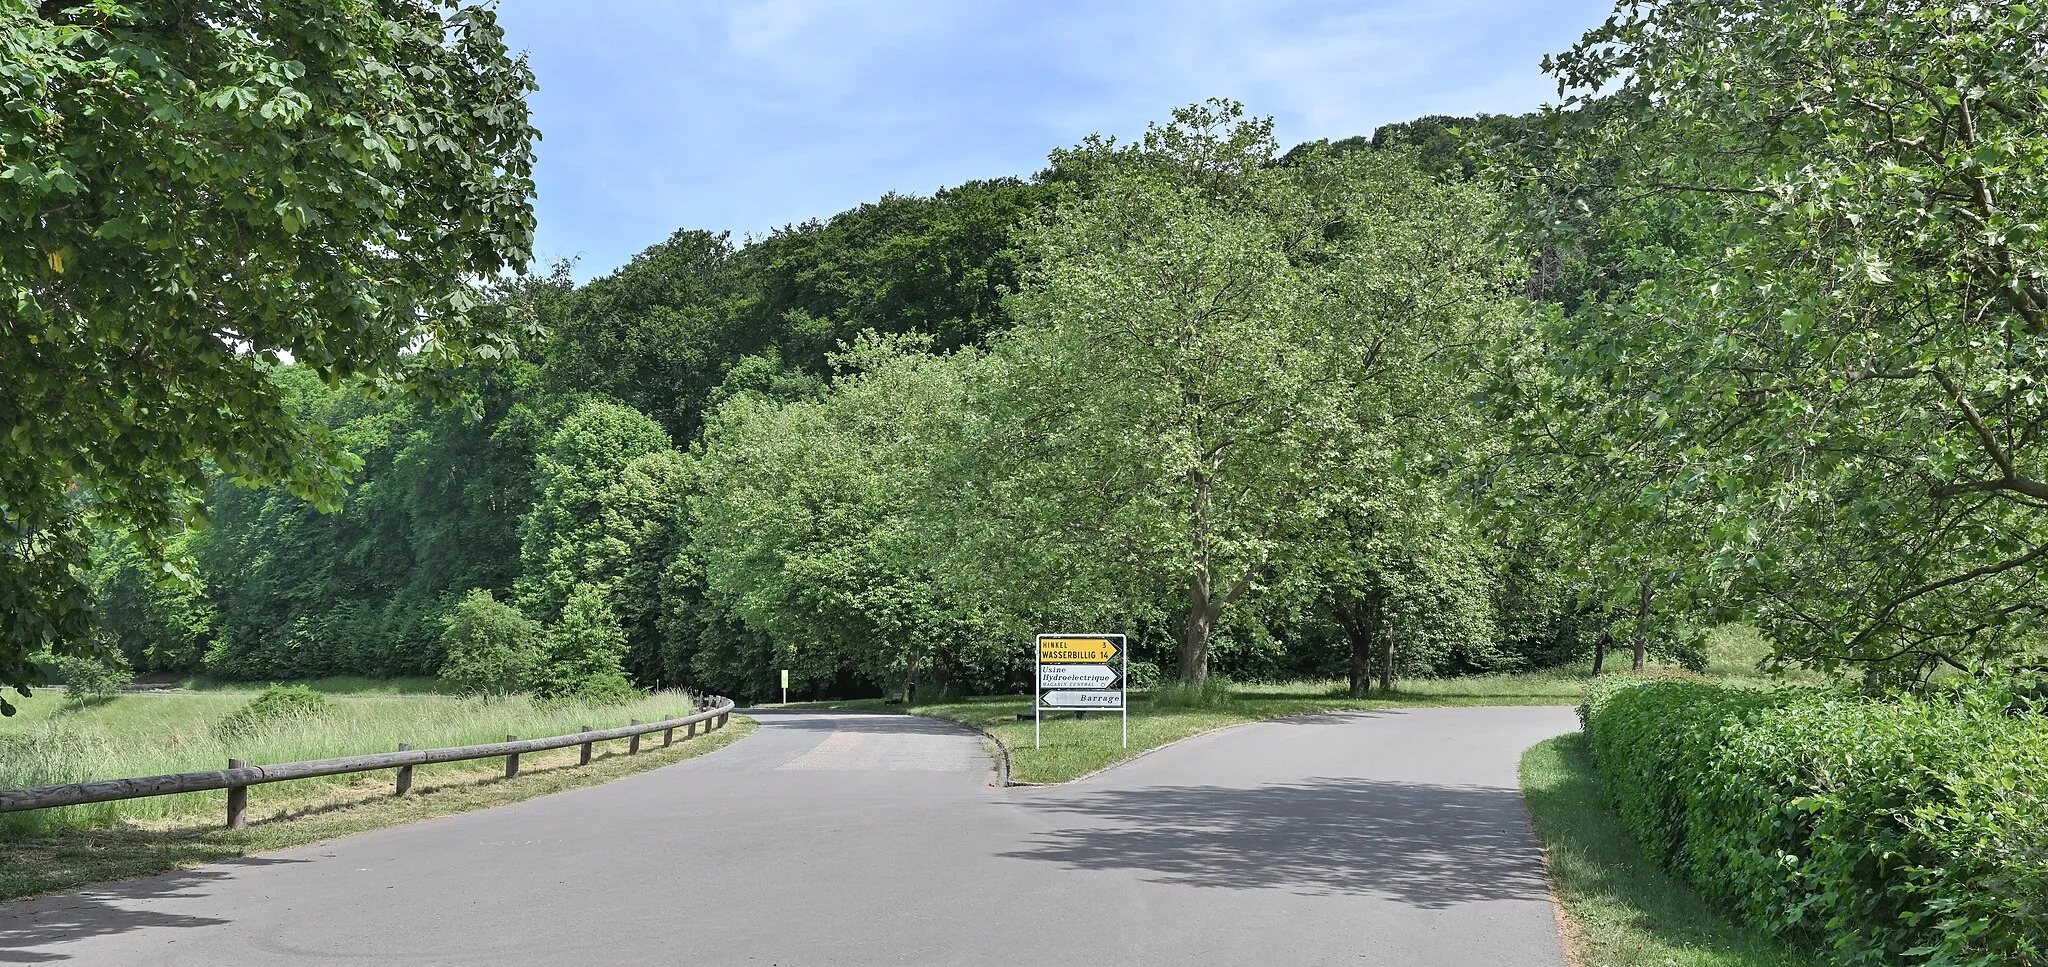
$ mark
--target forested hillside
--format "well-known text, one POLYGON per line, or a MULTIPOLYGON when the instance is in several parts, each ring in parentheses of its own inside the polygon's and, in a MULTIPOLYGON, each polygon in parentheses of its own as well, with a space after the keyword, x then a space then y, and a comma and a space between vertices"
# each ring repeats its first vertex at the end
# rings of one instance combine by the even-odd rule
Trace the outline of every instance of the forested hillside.
POLYGON ((790 666, 800 694, 863 694, 904 685, 988 691, 1021 685, 1030 630, 1079 623, 1133 633, 1140 661, 1190 678, 1381 677, 1538 667, 1581 658, 1609 629, 1550 539, 1489 526, 1463 483, 1492 444, 1477 421, 1478 348, 1496 336, 1524 269, 1490 238, 1502 217, 1455 119, 1429 119, 1338 144, 1279 152, 1264 124, 1218 104, 1185 112, 1139 145, 1087 144, 1059 152, 1037 177, 969 183, 928 197, 895 196, 744 243, 683 229, 613 273, 577 287, 563 270, 499 294, 539 325, 515 353, 467 365, 471 396, 441 407, 283 365, 271 373, 295 412, 324 427, 362 464, 336 509, 324 510, 280 487, 248 488, 221 476, 206 493, 207 526, 171 549, 197 566, 189 581, 169 580, 116 533, 103 534, 95 583, 103 632, 138 670, 255 679, 438 673, 458 600, 478 589, 542 627, 558 624, 579 588, 602 600, 593 620, 616 625, 629 677, 753 695, 790 666), (1205 240, 1202 252, 1152 251, 1161 290, 1104 290, 1103 262, 1134 230, 1205 240), (1208 483, 1189 476, 1193 445, 1207 452, 1208 483), (1138 327, 1105 344, 1099 328, 1120 318, 1138 327), (1188 182, 1170 173, 1179 162, 1209 169, 1188 182))

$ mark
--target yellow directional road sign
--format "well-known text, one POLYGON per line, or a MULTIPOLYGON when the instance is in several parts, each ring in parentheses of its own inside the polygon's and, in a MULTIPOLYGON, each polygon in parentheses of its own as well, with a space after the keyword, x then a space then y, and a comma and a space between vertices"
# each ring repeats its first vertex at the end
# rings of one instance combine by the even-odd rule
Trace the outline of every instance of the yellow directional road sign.
POLYGON ((1119 653, 1114 639, 1102 637, 1046 637, 1038 639, 1039 659, 1041 663, 1059 663, 1104 664, 1114 661, 1119 653))

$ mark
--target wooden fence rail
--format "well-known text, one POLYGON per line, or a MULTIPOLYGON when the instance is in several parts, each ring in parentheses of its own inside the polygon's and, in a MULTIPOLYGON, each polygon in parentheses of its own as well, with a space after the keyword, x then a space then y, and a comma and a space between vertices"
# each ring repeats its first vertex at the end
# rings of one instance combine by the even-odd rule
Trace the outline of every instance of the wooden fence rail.
POLYGON ((701 724, 706 734, 726 725, 734 704, 729 699, 715 698, 704 711, 689 716, 604 730, 584 730, 574 734, 480 745, 414 750, 401 746, 401 751, 297 762, 252 766, 231 758, 228 769, 17 789, 0 789, 0 813, 13 812, 222 789, 229 790, 228 825, 234 829, 243 826, 248 785, 398 768, 399 795, 409 786, 412 766, 505 756, 507 778, 517 774, 519 754, 583 745, 581 760, 588 763, 590 743, 631 737, 636 752, 640 735, 663 730, 666 745, 677 727, 687 727, 686 737, 696 735, 701 724))

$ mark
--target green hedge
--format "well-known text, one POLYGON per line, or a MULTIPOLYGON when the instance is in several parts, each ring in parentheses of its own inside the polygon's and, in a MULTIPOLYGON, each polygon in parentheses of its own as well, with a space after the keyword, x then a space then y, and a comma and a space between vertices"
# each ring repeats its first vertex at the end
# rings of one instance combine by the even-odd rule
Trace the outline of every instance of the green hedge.
POLYGON ((2012 694, 1981 688, 1937 699, 1874 700, 1835 690, 1753 690, 1686 681, 1615 678, 1596 681, 1579 713, 1620 817, 1651 853, 1719 904, 1781 936, 1831 951, 1845 963, 2041 967, 2048 964, 2048 717, 2015 709, 2012 694))

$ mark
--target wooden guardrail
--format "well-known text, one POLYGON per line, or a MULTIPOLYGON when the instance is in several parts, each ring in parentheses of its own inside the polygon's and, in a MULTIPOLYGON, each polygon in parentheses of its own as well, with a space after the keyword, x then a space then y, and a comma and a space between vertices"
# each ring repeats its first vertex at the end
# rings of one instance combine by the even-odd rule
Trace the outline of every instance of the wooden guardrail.
POLYGON ((0 789, 0 813, 41 809, 223 789, 228 790, 227 825, 232 829, 246 826, 247 790, 250 785, 396 768, 396 794, 405 795, 411 784, 413 766, 504 756, 506 778, 517 775, 520 754, 581 745, 581 764, 591 762, 593 742, 630 738, 629 754, 638 753, 643 735, 658 731, 664 732, 664 747, 673 744, 677 728, 686 729, 685 740, 696 735, 701 724, 705 734, 725 726, 735 704, 729 699, 714 698, 697 714, 605 730, 586 729, 576 734, 522 740, 510 735, 501 743, 417 750, 402 744, 397 752, 254 766, 230 758, 228 769, 17 789, 0 789))

